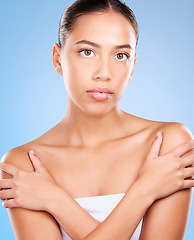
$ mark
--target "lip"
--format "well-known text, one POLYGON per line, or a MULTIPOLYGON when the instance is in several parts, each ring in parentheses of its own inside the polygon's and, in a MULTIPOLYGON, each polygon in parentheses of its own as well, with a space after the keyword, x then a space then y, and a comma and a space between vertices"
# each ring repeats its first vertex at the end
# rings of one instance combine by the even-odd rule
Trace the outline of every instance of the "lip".
POLYGON ((101 101, 99 102, 105 101, 111 98, 113 94, 113 93, 110 89, 105 87, 100 87, 100 86, 96 88, 94 88, 92 89, 87 91, 88 96, 96 100, 97 101, 101 101))
POLYGON ((96 87, 98 88, 93 88, 93 89, 86 91, 89 92, 93 92, 106 93, 113 94, 113 92, 109 89, 105 87, 96 87))

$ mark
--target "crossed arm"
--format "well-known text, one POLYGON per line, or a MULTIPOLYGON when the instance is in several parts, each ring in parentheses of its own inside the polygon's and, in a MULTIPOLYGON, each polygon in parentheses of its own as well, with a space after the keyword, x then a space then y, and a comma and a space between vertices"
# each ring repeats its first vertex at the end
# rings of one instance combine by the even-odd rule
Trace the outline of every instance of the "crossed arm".
MULTIPOLYGON (((148 164, 143 171, 142 177, 133 184, 121 201, 103 223, 99 223, 77 204, 75 200, 62 189, 55 191, 57 195, 53 196, 47 204, 44 199, 44 206, 39 206, 40 208, 35 211, 19 208, 10 208, 8 211, 16 239, 19 240, 31 239, 49 239, 62 240, 58 226, 58 222, 72 239, 80 239, 91 240, 104 239, 108 240, 119 239, 129 239, 136 228, 141 218, 145 215, 141 236, 141 240, 163 239, 176 240, 183 239, 185 229, 187 223, 191 197, 191 189, 177 191, 188 187, 179 185, 175 191, 176 187, 171 185, 172 179, 163 179, 163 181, 157 181, 156 175, 150 173, 157 167, 148 164), (164 188, 165 194, 161 189, 155 190, 165 185, 170 185, 164 188), (157 187, 152 184, 152 189, 148 184, 154 182, 159 185, 157 187), (145 177, 145 173, 153 177, 153 181, 150 177, 145 177), (164 195, 169 196, 163 199, 164 195), (51 204, 54 200, 56 204, 51 204), (174 194, 170 194, 174 191, 174 194), (39 211, 43 209, 45 211, 39 211)), ((32 166, 24 161, 26 165, 20 163, 21 159, 26 158, 26 154, 19 152, 13 155, 7 154, 5 161, 13 163, 16 166, 23 166, 23 170, 33 171, 32 166), (14 162, 15 158, 18 163, 14 162)), ((190 141, 190 145, 186 144, 172 153, 177 156, 192 148, 194 142, 190 141)), ((177 134, 175 145, 190 140, 191 136, 182 130, 177 144, 177 134)), ((193 159, 193 154, 187 154, 190 156, 183 155, 189 166, 193 159)), ((165 158, 156 159, 159 167, 165 158)), ((168 145, 170 149, 165 148, 166 152, 174 147, 168 145)), ((172 155, 166 155, 166 158, 172 158, 172 155)), ((159 171, 158 174, 162 173, 164 178, 164 171, 159 171)), ((7 178, 8 175, 3 174, 3 178, 7 178)), ((173 175, 166 173, 166 177, 173 175)), ((34 160, 35 165, 39 161, 34 160)), ((52 182, 48 185, 52 187, 52 182)), ((154 154, 154 148, 151 154, 154 154)), ((30 205, 26 208, 30 209, 30 205)), ((189 175, 192 177, 193 173, 189 175)))

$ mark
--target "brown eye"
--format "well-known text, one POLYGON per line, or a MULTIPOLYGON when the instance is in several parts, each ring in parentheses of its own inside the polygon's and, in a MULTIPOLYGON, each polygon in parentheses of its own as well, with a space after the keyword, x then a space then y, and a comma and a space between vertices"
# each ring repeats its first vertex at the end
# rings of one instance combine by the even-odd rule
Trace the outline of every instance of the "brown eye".
POLYGON ((91 52, 91 50, 86 50, 84 51, 86 56, 90 56, 91 52))
POLYGON ((84 49, 78 52, 84 57, 93 57, 94 55, 93 51, 88 49, 84 49))
POLYGON ((125 61, 129 59, 130 57, 131 56, 125 53, 117 53, 119 54, 115 54, 117 55, 115 56, 117 60, 121 61, 125 61))
POLYGON ((118 53, 120 54, 117 54, 117 57, 120 61, 123 57, 123 54, 122 53, 118 53))

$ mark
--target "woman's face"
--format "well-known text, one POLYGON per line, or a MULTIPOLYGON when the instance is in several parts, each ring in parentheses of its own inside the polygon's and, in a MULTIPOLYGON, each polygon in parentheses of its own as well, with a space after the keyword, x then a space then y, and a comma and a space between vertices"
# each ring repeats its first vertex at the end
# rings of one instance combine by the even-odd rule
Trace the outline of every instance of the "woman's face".
POLYGON ((112 12, 98 13, 93 13, 81 16, 77 20, 75 24, 62 49, 58 47, 60 55, 59 60, 59 64, 61 68, 60 72, 63 76, 64 82, 68 95, 68 101, 89 115, 101 116, 106 114, 117 105, 125 90, 128 83, 132 76, 136 58, 135 50, 136 44, 136 39, 133 27, 131 25, 121 14, 111 11, 112 12), (90 90, 97 88, 108 88, 113 94, 95 92, 90 93, 90 90))

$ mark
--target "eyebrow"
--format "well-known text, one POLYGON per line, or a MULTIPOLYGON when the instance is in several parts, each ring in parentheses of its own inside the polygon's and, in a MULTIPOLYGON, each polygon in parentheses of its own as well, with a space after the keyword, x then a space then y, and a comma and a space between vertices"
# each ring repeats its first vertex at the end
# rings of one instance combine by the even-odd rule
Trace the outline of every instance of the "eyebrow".
MULTIPOLYGON (((86 44, 90 45, 94 47, 100 48, 102 47, 98 44, 87 40, 82 40, 77 42, 76 41, 75 45, 80 44, 86 44)), ((122 44, 124 45, 117 45, 113 48, 116 49, 126 48, 133 49, 131 46, 132 45, 126 44, 122 44)))

